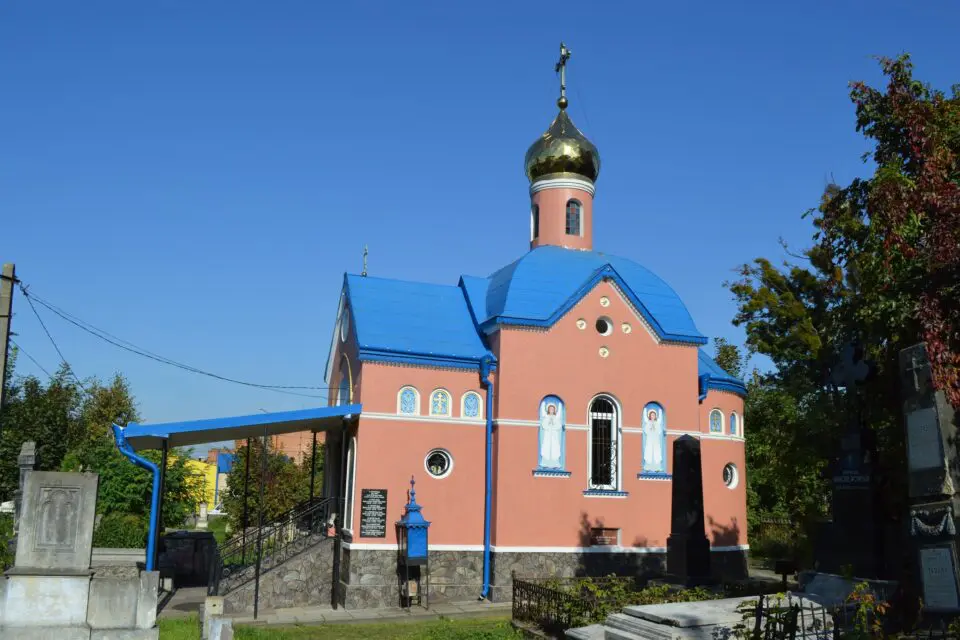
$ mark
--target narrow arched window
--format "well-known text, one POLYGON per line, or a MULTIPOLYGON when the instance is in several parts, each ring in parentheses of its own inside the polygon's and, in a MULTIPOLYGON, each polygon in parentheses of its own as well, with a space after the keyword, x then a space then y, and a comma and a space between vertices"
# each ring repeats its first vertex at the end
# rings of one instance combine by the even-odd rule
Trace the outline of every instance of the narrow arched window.
POLYGON ((341 378, 338 390, 338 405, 346 405, 350 403, 350 382, 345 372, 341 378))
POLYGON ((723 429, 723 414, 718 408, 711 411, 709 418, 710 433, 722 433, 723 429))
POLYGON ((419 406, 419 394, 414 387, 408 386, 402 388, 398 394, 398 413, 405 415, 419 415, 420 411, 419 406))
POLYGON ((539 207, 537 204, 533 204, 531 211, 531 240, 539 238, 539 207))
POLYGON ((739 420, 738 416, 735 412, 731 412, 729 419, 729 429, 730 435, 737 435, 738 433, 739 420))
POLYGON ((589 412, 590 424, 590 489, 618 490, 618 452, 619 427, 616 406, 610 397, 600 396, 591 403, 589 412))
POLYGON ((566 206, 566 235, 581 235, 581 203, 576 200, 569 200, 566 206))
POLYGON ((450 394, 446 391, 442 389, 438 389, 431 394, 430 405, 430 415, 437 416, 450 416, 450 394))
POLYGON ((467 392, 462 399, 461 416, 467 418, 477 418, 481 417, 481 413, 480 404, 481 402, 479 394, 472 392, 467 392))

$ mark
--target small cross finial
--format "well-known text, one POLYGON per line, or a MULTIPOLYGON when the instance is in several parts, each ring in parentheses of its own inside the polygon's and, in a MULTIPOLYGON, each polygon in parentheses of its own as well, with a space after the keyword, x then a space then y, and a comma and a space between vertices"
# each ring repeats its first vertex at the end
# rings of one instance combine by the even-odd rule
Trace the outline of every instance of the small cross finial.
POLYGON ((921 388, 920 381, 917 372, 923 370, 923 365, 918 361, 916 353, 912 353, 910 365, 906 370, 912 375, 913 387, 913 391, 916 393, 920 393, 922 389, 921 388))
POLYGON ((560 74, 560 97, 557 102, 558 106, 561 110, 566 109, 568 102, 566 95, 566 74, 565 76, 566 65, 572 53, 561 41, 560 48, 560 58, 555 67, 555 71, 560 74))
POLYGON ((363 266, 361 274, 362 278, 367 276, 367 270, 368 248, 365 244, 363 252, 363 266))

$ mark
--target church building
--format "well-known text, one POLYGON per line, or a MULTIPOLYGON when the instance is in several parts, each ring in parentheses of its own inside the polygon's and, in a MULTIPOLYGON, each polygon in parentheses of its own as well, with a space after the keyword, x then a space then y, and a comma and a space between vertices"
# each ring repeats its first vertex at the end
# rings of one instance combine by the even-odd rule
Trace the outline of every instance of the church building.
POLYGON ((704 512, 713 573, 734 578, 746 573, 746 494, 742 381, 725 373, 702 349, 707 343, 678 294, 651 270, 629 258, 605 254, 593 248, 594 217, 615 224, 616 213, 593 208, 601 163, 598 150, 571 121, 565 90, 566 49, 561 48, 559 113, 526 153, 524 167, 529 184, 529 249, 514 261, 486 276, 464 275, 456 282, 438 284, 345 274, 326 372, 328 386, 340 389, 330 404, 362 404, 362 412, 345 433, 327 433, 324 493, 343 499, 342 596, 348 607, 395 603, 397 535, 393 524, 401 518, 413 475, 417 501, 430 525, 431 592, 453 598, 509 599, 512 574, 535 577, 663 571, 671 522, 672 444, 680 436, 691 435, 701 442, 704 512), (386 529, 366 525, 363 503, 370 491, 386 497, 386 529))

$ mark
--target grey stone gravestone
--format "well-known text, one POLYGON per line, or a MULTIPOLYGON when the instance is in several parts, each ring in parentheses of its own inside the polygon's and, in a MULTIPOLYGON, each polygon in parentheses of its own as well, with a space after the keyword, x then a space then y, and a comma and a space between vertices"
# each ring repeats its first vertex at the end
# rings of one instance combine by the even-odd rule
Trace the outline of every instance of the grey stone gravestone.
POLYGON ((699 439, 684 435, 674 440, 672 495, 671 532, 667 540, 667 572, 673 580, 687 584, 709 581, 710 575, 710 544, 705 531, 701 453, 699 439))
POLYGON ((908 468, 910 537, 915 554, 914 573, 927 613, 960 613, 960 569, 957 557, 957 527, 956 518, 958 503, 956 488, 960 473, 956 447, 957 427, 955 414, 942 392, 933 390, 930 369, 924 344, 919 344, 900 351, 900 365, 908 468))

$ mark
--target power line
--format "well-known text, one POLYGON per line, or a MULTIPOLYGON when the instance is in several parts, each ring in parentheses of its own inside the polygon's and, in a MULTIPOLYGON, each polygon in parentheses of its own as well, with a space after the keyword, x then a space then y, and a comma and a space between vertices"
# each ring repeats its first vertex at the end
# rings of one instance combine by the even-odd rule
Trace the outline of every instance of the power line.
POLYGON ((62 362, 81 388, 87 393, 87 390, 83 383, 75 373, 63 354, 50 332, 47 328, 35 306, 31 298, 27 293, 27 288, 20 282, 19 285, 21 290, 47 336, 53 345, 56 351, 60 357, 62 362))
POLYGON ((285 394, 326 400, 325 396, 314 394, 299 393, 292 390, 323 390, 327 387, 312 386, 266 385, 232 378, 200 369, 149 351, 130 342, 120 338, 81 319, 71 314, 31 292, 21 284, 20 289, 36 313, 33 300, 64 320, 90 334, 116 347, 143 357, 187 371, 219 380, 249 387, 263 389, 285 394))
POLYGON ((18 352, 22 353, 35 365, 49 377, 47 378, 53 379, 53 375, 48 372, 39 362, 24 349, 14 340, 11 337, 10 342, 17 348, 18 352))

